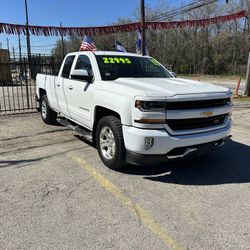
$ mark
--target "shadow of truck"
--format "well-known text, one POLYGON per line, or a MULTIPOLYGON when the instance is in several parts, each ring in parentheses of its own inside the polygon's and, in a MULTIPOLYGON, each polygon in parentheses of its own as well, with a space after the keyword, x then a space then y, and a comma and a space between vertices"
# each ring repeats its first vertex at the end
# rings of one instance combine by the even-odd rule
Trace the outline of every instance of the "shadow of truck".
POLYGON ((185 185, 214 185, 234 183, 246 183, 250 182, 250 146, 242 144, 232 140, 229 140, 224 147, 207 155, 184 160, 176 161, 154 166, 130 166, 123 170, 123 173, 134 175, 142 175, 146 180, 155 181, 166 183, 171 183, 185 185))

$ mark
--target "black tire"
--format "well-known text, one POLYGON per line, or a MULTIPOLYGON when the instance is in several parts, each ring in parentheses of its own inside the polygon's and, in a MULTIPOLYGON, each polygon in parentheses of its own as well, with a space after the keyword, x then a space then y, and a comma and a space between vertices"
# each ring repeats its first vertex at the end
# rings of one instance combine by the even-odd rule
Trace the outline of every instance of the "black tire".
MULTIPOLYGON (((119 169, 125 166, 126 164, 126 150, 124 144, 122 129, 121 121, 117 117, 111 116, 106 116, 108 117, 104 117, 98 122, 96 130, 96 144, 98 151, 100 157, 103 163, 109 168, 115 170, 119 169), (112 131, 113 135, 113 139, 111 143, 112 144, 113 140, 115 143, 115 153, 113 153, 113 157, 109 159, 106 154, 106 157, 105 154, 105 149, 103 145, 103 149, 100 142, 103 138, 104 131, 108 128, 112 131)), ((108 145, 107 147, 107 153, 108 151, 108 145)))
POLYGON ((56 121, 57 117, 57 113, 50 108, 49 105, 48 100, 46 95, 44 95, 41 97, 40 104, 41 117, 43 121, 43 122, 47 124, 52 125, 57 123, 56 121))

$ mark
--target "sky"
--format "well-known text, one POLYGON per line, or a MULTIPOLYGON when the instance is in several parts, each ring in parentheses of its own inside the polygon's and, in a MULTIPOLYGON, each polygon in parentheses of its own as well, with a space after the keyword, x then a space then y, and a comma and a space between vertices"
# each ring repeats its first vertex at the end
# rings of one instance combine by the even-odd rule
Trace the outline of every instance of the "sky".
MULTIPOLYGON (((58 26, 62 22, 63 26, 86 26, 109 25, 115 22, 119 17, 135 19, 135 12, 139 5, 140 0, 94 0, 90 1, 84 0, 27 0, 29 13, 29 23, 33 25, 58 26)), ((0 22, 5 23, 25 24, 25 15, 24 0, 0 0, 1 5, 0 10, 0 22)), ((50 53, 50 52, 58 37, 31 36, 31 40, 32 52, 37 53, 50 53)), ((154 7, 161 2, 162 3, 166 3, 172 7, 191 2, 191 0, 182 0, 178 1, 174 0, 144 0, 147 7, 154 7)), ((7 48, 7 37, 9 40, 10 51, 13 47, 16 53, 18 50, 18 43, 16 35, 12 35, 0 34, 0 43, 2 43, 2 48, 7 48)), ((26 41, 25 36, 21 36, 21 43, 23 52, 26 52, 26 41)))

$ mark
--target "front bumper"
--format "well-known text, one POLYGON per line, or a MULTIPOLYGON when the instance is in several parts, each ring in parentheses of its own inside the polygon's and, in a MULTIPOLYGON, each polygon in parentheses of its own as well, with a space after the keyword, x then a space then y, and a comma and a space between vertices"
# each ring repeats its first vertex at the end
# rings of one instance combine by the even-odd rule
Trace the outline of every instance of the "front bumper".
POLYGON ((178 159, 184 159, 209 153, 210 152, 223 146, 225 142, 229 137, 227 137, 217 141, 211 142, 203 144, 190 146, 188 147, 184 147, 176 148, 172 150, 167 154, 163 155, 145 155, 136 153, 129 151, 127 151, 126 159, 127 163, 133 164, 136 165, 149 165, 162 163, 167 162, 178 159))
POLYGON ((156 156, 154 155, 165 157, 168 153, 174 149, 178 148, 187 147, 204 144, 217 142, 226 138, 230 135, 232 123, 231 118, 226 127, 216 130, 208 132, 196 134, 182 135, 171 135, 165 130, 155 130, 135 128, 136 127, 123 126, 123 133, 125 146, 128 152, 132 154, 147 156, 156 156), (145 137, 150 137, 154 138, 154 143, 152 147, 148 150, 145 149, 145 137))

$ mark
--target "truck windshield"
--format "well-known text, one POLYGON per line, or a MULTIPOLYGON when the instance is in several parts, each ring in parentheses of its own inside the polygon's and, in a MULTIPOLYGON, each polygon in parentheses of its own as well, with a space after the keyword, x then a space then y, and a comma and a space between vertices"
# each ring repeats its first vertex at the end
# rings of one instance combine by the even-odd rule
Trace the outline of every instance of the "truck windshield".
POLYGON ((159 62, 152 58, 146 57, 127 56, 115 55, 110 56, 108 55, 98 55, 96 56, 101 75, 102 80, 114 80, 118 78, 124 77, 129 78, 172 78, 172 76, 164 67, 159 64, 159 62))

